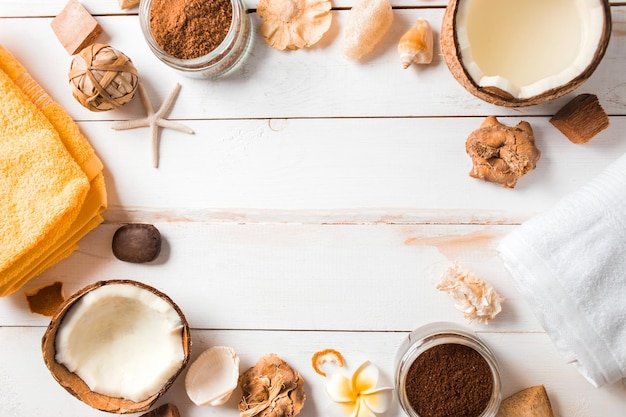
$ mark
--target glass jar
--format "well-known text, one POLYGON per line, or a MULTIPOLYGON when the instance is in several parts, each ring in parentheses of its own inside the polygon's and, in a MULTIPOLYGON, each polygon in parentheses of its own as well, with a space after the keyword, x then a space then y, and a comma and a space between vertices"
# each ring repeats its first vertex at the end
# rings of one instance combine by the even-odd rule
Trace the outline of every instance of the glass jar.
POLYGON ((194 78, 207 78, 211 79, 219 77, 233 70, 246 54, 251 42, 252 32, 252 25, 251 20, 247 14, 242 0, 230 0, 232 7, 232 20, 228 31, 223 41, 213 50, 205 55, 190 59, 183 59, 170 55, 160 46, 153 35, 150 24, 150 17, 154 0, 142 0, 139 7, 139 18, 142 31, 148 45, 157 58, 169 66, 179 71, 184 75, 194 78))
MULTIPOLYGON (((500 373, 496 358, 486 344, 479 339, 476 334, 469 329, 454 323, 442 322, 436 322, 418 328, 411 332, 398 349, 395 365, 395 391, 402 409, 409 417, 425 417, 419 415, 411 404, 407 390, 409 371, 418 357, 433 347, 446 344, 457 344, 471 348, 483 358, 489 367, 492 379, 492 387, 489 399, 484 409, 479 415, 465 417, 495 417, 501 402, 501 384, 500 373)), ((451 368, 452 364, 448 362, 442 365, 447 369, 451 368)))

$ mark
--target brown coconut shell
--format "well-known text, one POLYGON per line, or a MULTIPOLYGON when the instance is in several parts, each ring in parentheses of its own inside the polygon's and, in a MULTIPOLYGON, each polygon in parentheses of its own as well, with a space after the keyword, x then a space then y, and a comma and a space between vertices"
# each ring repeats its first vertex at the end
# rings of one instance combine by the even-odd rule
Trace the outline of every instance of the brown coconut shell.
POLYGON ((495 105, 507 107, 521 107, 541 104, 551 101, 568 93, 579 87, 591 76, 604 56, 610 40, 612 25, 610 6, 608 0, 602 0, 604 12, 604 23, 602 36, 592 62, 576 77, 567 83, 534 96, 522 99, 516 98, 510 94, 496 87, 481 87, 477 85, 463 66, 455 28, 457 12, 462 1, 472 1, 470 0, 450 0, 445 10, 440 37, 440 45, 442 54, 448 68, 456 80, 469 92, 482 100, 495 105))
POLYGON ((146 411, 167 391, 186 366, 188 362, 191 348, 191 339, 189 325, 182 311, 168 296, 154 288, 140 282, 129 280, 108 280, 94 283, 78 291, 68 298, 58 309, 54 315, 42 339, 42 352, 45 363, 55 380, 72 395, 92 407, 99 410, 119 414, 134 413, 146 411), (55 341, 57 332, 66 314, 77 300, 86 294, 98 288, 112 284, 126 284, 133 285, 151 292, 167 302, 173 307, 180 317, 183 325, 182 338, 184 358, 180 368, 164 385, 158 392, 143 401, 137 402, 122 398, 112 397, 91 391, 85 382, 77 375, 56 361, 55 341))

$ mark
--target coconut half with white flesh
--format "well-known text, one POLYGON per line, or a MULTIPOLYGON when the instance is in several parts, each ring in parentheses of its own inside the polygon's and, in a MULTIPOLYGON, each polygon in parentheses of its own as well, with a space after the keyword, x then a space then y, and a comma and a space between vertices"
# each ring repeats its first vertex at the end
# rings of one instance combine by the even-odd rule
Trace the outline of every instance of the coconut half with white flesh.
POLYGON ((607 0, 450 0, 443 18, 440 40, 443 57, 449 69, 458 82, 472 94, 485 101, 500 106, 517 107, 541 104, 557 98, 577 88, 588 79, 597 67, 605 53, 611 35, 611 20, 610 7, 607 0))
POLYGON ((154 403, 171 385, 185 367, 189 359, 191 340, 188 323, 181 310, 168 296, 145 284, 129 280, 111 280, 98 282, 80 290, 69 298, 59 307, 42 339, 42 346, 44 361, 55 379, 70 393, 93 408, 118 414, 142 412, 150 408, 154 403))

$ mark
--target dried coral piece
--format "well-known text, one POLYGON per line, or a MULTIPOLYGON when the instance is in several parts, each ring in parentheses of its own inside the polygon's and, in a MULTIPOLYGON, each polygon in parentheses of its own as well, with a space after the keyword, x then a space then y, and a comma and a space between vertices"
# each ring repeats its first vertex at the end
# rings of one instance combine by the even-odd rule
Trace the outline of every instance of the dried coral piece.
POLYGON ((269 45, 279 50, 293 50, 305 47, 309 47, 317 43, 328 30, 332 21, 331 4, 330 0, 260 0, 257 6, 257 14, 263 19, 259 30, 269 45))
POLYGON ((471 133, 466 142, 466 152, 472 158, 473 166, 469 174, 470 176, 499 184, 507 188, 514 188, 519 178, 535 168, 536 164, 540 157, 541 153, 535 145, 535 138, 532 128, 528 122, 523 121, 512 127, 501 124, 494 116, 488 116, 478 129, 471 133))
POLYGON ((343 39, 343 50, 345 55, 349 58, 355 60, 361 59, 373 51, 375 47, 387 32, 391 26, 393 19, 393 12, 389 0, 358 0, 350 10, 343 39))
POLYGON ((55 283, 45 285, 34 289, 25 293, 30 311, 33 313, 49 317, 53 316, 57 309, 65 300, 62 287, 64 285, 60 282, 53 282, 55 283))
POLYGON ((344 366, 344 359, 340 352, 334 349, 325 349, 314 353, 312 360, 312 365, 315 372, 325 377, 326 377, 326 373, 320 368, 324 363, 329 362, 335 363, 337 366, 342 367, 344 366))
POLYGON ((550 119, 550 123, 558 129, 572 142, 576 144, 582 144, 587 142, 610 125, 608 116, 601 106, 597 96, 592 94, 582 94, 577 96, 569 102, 562 108, 550 119))
POLYGON ((455 263, 442 275, 440 283, 436 287, 436 288, 449 294, 457 301, 456 308, 464 313, 464 317, 471 321, 476 320, 486 324, 496 316, 501 310, 501 303, 503 300, 491 285, 472 273, 462 269, 455 263))
POLYGON ((433 57, 433 33, 429 22, 424 19, 419 18, 411 29, 404 34, 401 38, 398 45, 398 50, 403 68, 406 69, 413 63, 420 64, 431 64, 433 57))
POLYGON ((298 372, 293 369, 283 360, 274 354, 269 354, 260 358, 256 365, 248 370, 240 376, 239 381, 243 394, 238 406, 241 417, 292 417, 298 414, 303 407, 306 397, 304 389, 304 381, 298 372))

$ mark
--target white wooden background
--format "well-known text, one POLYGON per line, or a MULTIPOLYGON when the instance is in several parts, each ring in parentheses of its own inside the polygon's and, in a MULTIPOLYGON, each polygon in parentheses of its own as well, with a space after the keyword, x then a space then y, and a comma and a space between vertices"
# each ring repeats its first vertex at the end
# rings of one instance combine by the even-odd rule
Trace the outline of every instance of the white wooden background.
MULTIPOLYGON (((362 62, 349 62, 340 52, 340 39, 351 0, 335 1, 331 28, 319 45, 307 50, 280 52, 269 48, 257 34, 247 59, 233 74, 217 81, 184 79, 153 57, 142 38, 136 10, 120 11, 116 0, 82 0, 104 29, 98 41, 111 44, 131 57, 156 107, 179 81, 183 87, 170 116, 194 128, 196 135, 162 130, 160 169, 152 168, 148 130, 112 131, 112 121, 141 117, 145 113, 138 98, 120 110, 91 114, 73 99, 66 81, 70 60, 50 28, 50 20, 63 8, 65 0, 0 0, 0 43, 13 53, 79 124, 104 162, 110 207, 102 225, 82 240, 80 250, 30 283, 26 289, 61 279, 67 295, 96 280, 119 278, 137 279, 165 291, 182 307, 193 329, 192 359, 210 345, 231 345, 241 357, 243 372, 265 353, 276 352, 302 373, 308 396, 302 417, 322 416, 329 401, 324 392, 324 379, 312 370, 309 359, 316 350, 329 347, 341 350, 352 370, 365 358, 379 365, 384 380, 391 381, 396 348, 409 331, 422 324, 443 320, 466 323, 450 298, 434 289, 439 275, 453 260, 491 282, 506 299, 502 312, 490 325, 470 324, 491 347, 502 365, 504 397, 530 385, 545 384, 557 417, 623 417, 626 413, 626 388, 619 383, 596 390, 559 356, 507 274, 494 250, 500 238, 524 221, 583 184, 626 151, 626 5, 613 3, 613 35, 606 56, 590 80, 573 93, 546 105, 519 109, 496 108, 471 96, 456 83, 439 55, 430 66, 403 70, 395 48, 399 38, 419 16, 428 19, 438 35, 445 4, 443 0, 394 0, 394 25, 373 54, 362 62), (487 115, 496 115, 508 125, 525 119, 532 124, 542 156, 536 169, 521 179, 514 191, 469 178, 470 161, 464 150, 465 139, 487 115), (611 126, 586 145, 573 145, 549 123, 548 118, 576 94, 595 93, 610 116, 611 126), (132 265, 114 259, 110 247, 112 234, 123 222, 147 222, 158 226, 165 240, 161 257, 149 265, 132 265)), ((40 356, 40 339, 49 320, 29 313, 22 291, 0 300, 0 415, 5 416, 59 417, 106 415, 74 399, 52 379, 40 356)), ((224 407, 196 407, 185 395, 182 376, 160 401, 176 403, 183 416, 237 416, 238 391, 224 407)), ((255 0, 246 1, 256 28, 255 0)), ((395 403, 386 416, 399 417, 403 414, 395 403)))

